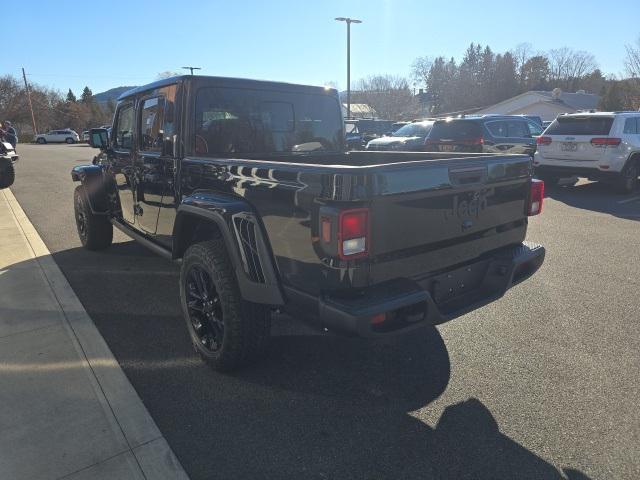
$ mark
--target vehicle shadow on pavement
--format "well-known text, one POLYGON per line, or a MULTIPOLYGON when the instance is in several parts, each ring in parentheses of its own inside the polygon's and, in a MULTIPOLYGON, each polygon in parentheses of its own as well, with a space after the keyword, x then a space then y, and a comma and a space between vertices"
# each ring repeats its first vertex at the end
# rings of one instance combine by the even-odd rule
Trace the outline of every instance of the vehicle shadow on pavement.
POLYGON ((283 315, 274 317, 274 335, 267 355, 257 364, 233 374, 219 374, 206 367, 193 352, 179 308, 176 266, 152 255, 133 242, 115 244, 105 252, 93 253, 79 248, 56 253, 55 258, 180 461, 193 480, 212 478, 353 479, 553 479, 588 480, 581 472, 566 469, 564 473, 502 433, 491 412, 476 397, 447 407, 434 427, 418 418, 419 412, 439 397, 448 387, 452 369, 447 348, 438 330, 432 327, 401 336, 375 341, 312 333, 296 319, 283 315))
POLYGON ((625 195, 614 192, 612 187, 602 182, 592 182, 588 183, 583 183, 573 186, 566 185, 554 186, 545 186, 545 196, 561 202, 576 208, 589 210, 612 215, 621 218, 631 220, 640 221, 640 189, 633 194, 625 195))

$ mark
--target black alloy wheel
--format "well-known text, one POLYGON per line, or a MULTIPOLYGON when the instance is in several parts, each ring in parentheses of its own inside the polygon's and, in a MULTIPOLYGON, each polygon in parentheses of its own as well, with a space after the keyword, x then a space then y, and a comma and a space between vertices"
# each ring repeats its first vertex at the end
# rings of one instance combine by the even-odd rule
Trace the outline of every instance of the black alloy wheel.
POLYGON ((202 347, 213 353, 219 351, 222 346, 224 338, 224 317, 220 297, 209 273, 199 265, 192 265, 188 271, 186 277, 185 290, 189 319, 196 335, 202 347))

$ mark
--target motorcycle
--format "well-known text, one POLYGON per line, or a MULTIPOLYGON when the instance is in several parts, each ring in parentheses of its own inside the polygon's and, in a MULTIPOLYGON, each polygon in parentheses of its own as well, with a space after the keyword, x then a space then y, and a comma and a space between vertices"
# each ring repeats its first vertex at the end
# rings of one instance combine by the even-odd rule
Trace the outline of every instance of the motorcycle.
POLYGON ((14 164, 18 161, 19 157, 16 153, 14 148, 10 143, 2 141, 4 142, 0 142, 0 189, 7 188, 13 184, 15 179, 15 171, 14 164))

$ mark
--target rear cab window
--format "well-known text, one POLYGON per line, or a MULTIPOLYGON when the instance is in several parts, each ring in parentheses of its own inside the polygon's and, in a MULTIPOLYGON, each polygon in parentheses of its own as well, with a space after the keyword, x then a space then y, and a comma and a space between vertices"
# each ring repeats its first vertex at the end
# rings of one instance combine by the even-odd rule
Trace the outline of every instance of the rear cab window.
POLYGON ((288 93, 264 90, 218 87, 204 87, 199 90, 196 96, 195 115, 195 134, 193 140, 193 149, 196 154, 213 156, 220 155, 259 154, 326 152, 340 152, 343 144, 343 131, 341 113, 338 102, 334 97, 317 94, 288 93))
POLYGON ((575 116, 566 116, 564 117, 559 117, 545 130, 545 135, 567 135, 604 136, 609 135, 613 121, 613 117, 599 116, 587 116, 583 117, 575 116))

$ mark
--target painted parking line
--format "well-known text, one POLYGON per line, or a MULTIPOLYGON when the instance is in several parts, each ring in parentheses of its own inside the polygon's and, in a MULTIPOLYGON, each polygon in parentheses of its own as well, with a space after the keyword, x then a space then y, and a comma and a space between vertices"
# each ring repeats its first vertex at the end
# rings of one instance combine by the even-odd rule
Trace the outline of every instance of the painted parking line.
POLYGON ((616 202, 619 204, 624 204, 633 202, 638 201, 640 200, 640 196, 635 196, 637 197, 633 197, 623 200, 616 202))

